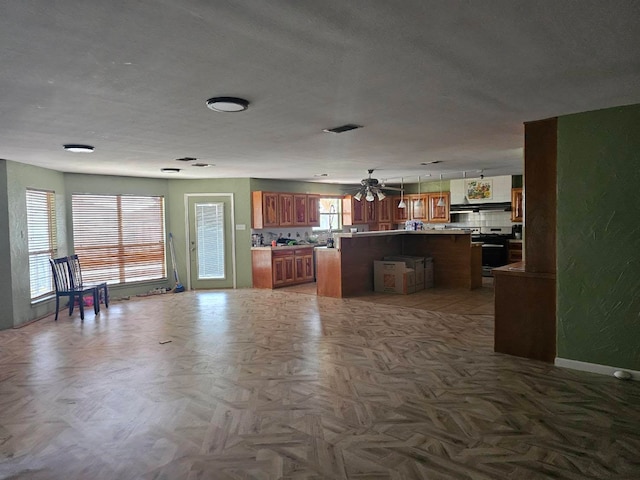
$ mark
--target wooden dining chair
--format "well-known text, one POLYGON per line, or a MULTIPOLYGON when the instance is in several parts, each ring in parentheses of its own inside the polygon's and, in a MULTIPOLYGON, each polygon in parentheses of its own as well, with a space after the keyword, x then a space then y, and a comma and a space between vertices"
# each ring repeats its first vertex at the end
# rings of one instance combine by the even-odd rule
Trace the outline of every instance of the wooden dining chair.
POLYGON ((99 299, 98 288, 94 286, 75 286, 69 265, 68 256, 49 260, 51 265, 54 282, 56 298, 55 322, 58 318, 60 297, 67 297, 69 302, 69 315, 72 315, 76 301, 78 302, 81 320, 84 320, 84 298, 88 295, 92 296, 95 315, 99 313, 99 299))
MULTIPOLYGON (((105 307, 108 308, 109 304, 108 293, 108 287, 106 282, 88 284, 83 281, 80 261, 77 254, 74 254, 67 257, 70 271, 73 283, 76 288, 83 287, 89 288, 94 287, 97 289, 98 296, 98 300, 101 300, 101 292, 102 294, 102 300, 104 300, 105 307)), ((98 310, 99 312, 99 305, 98 310)))

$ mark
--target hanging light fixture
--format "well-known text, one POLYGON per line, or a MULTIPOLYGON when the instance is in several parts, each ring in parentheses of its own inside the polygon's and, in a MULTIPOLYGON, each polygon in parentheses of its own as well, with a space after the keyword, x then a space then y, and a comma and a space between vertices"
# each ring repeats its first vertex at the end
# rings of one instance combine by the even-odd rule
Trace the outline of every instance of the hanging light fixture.
POLYGON ((418 199, 416 202, 416 206, 421 206, 422 204, 421 194, 420 175, 418 177, 418 199))
POLYGON ((406 208, 406 204, 404 201, 403 195, 404 191, 403 186, 403 178, 401 178, 401 199, 398 205, 398 208, 402 208, 402 209, 406 208))
POLYGON ((375 200, 375 198, 371 189, 372 188, 367 188, 365 200, 366 198, 366 201, 371 202, 375 200))
POLYGON ((465 178, 466 180, 466 171, 463 171, 463 185, 464 191, 463 204, 468 205, 466 204, 470 204, 470 203, 467 196, 467 188, 465 178))
POLYGON ((442 179, 443 175, 441 173, 440 176, 440 196, 438 201, 437 204, 438 207, 442 207, 446 206, 446 204, 443 198, 442 193, 442 179))
POLYGON ((362 197, 362 192, 357 192, 354 196, 354 197, 357 201, 361 201, 362 197))
POLYGON ((386 195, 380 190, 379 189, 376 193, 377 196, 379 201, 381 201, 385 199, 386 197, 386 195))

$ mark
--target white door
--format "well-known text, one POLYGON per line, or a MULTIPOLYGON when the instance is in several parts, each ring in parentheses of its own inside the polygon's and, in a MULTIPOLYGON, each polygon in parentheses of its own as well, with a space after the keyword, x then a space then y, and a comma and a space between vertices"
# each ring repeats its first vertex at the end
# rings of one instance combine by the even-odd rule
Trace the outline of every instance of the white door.
POLYGON ((198 195, 188 196, 189 238, 190 288, 198 289, 233 288, 235 284, 235 265, 233 254, 234 233, 232 227, 233 209, 233 199, 230 194, 218 195, 198 195))

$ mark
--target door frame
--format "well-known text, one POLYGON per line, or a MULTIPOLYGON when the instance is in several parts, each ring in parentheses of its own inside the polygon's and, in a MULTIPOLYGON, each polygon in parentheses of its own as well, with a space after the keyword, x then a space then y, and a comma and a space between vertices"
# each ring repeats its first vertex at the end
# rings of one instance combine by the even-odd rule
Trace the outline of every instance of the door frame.
POLYGON ((190 222, 189 201, 190 197, 229 197, 231 207, 230 210, 231 239, 232 281, 233 289, 237 289, 236 254, 235 216, 234 193, 186 193, 184 197, 185 229, 185 248, 186 270, 187 268, 186 277, 187 282, 186 289, 191 291, 191 254, 189 246, 191 241, 190 234, 190 222))

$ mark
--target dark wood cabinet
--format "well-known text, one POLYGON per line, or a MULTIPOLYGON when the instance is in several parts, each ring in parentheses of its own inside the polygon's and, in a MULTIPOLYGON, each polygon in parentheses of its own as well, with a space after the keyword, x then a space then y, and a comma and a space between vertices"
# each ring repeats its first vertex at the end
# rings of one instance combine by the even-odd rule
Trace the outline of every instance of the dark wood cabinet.
POLYGON ((523 213, 524 209, 523 200, 523 188, 513 188, 511 194, 511 222, 523 222, 523 213))
POLYGON ((450 192, 443 192, 441 193, 432 193, 428 194, 428 217, 427 221, 430 223, 446 223, 450 222, 450 192))
POLYGON ((404 196, 396 196, 392 197, 392 222, 395 224, 402 224, 409 219, 410 215, 410 202, 406 195, 404 196), (404 209, 398 206, 401 200, 403 200, 405 204, 404 209))
POLYGON ((255 191, 252 194, 252 228, 261 229, 271 227, 276 227, 280 225, 279 220, 279 193, 255 191))
POLYGON ((295 248, 289 247, 262 247, 252 249, 252 265, 253 287, 271 289, 295 284, 313 282, 314 276, 313 247, 299 246, 295 248))
POLYGON ((294 194, 293 198, 294 220, 294 225, 299 226, 304 226, 308 225, 308 196, 305 194, 294 194))
POLYGON ((320 195, 307 195, 307 215, 308 225, 313 226, 320 226, 320 215, 319 211, 320 195))
POLYGON ((280 222, 279 226, 290 226, 294 225, 294 209, 293 194, 280 193, 279 196, 279 210, 278 210, 280 222))
POLYGON ((377 215, 377 221, 381 223, 388 223, 388 224, 392 223, 392 215, 393 197, 387 196, 382 200, 377 203, 378 210, 377 215))
POLYGON ((358 201, 351 195, 346 195, 343 199, 343 225, 355 225, 367 223, 366 218, 366 212, 364 203, 371 203, 364 200, 358 201))

